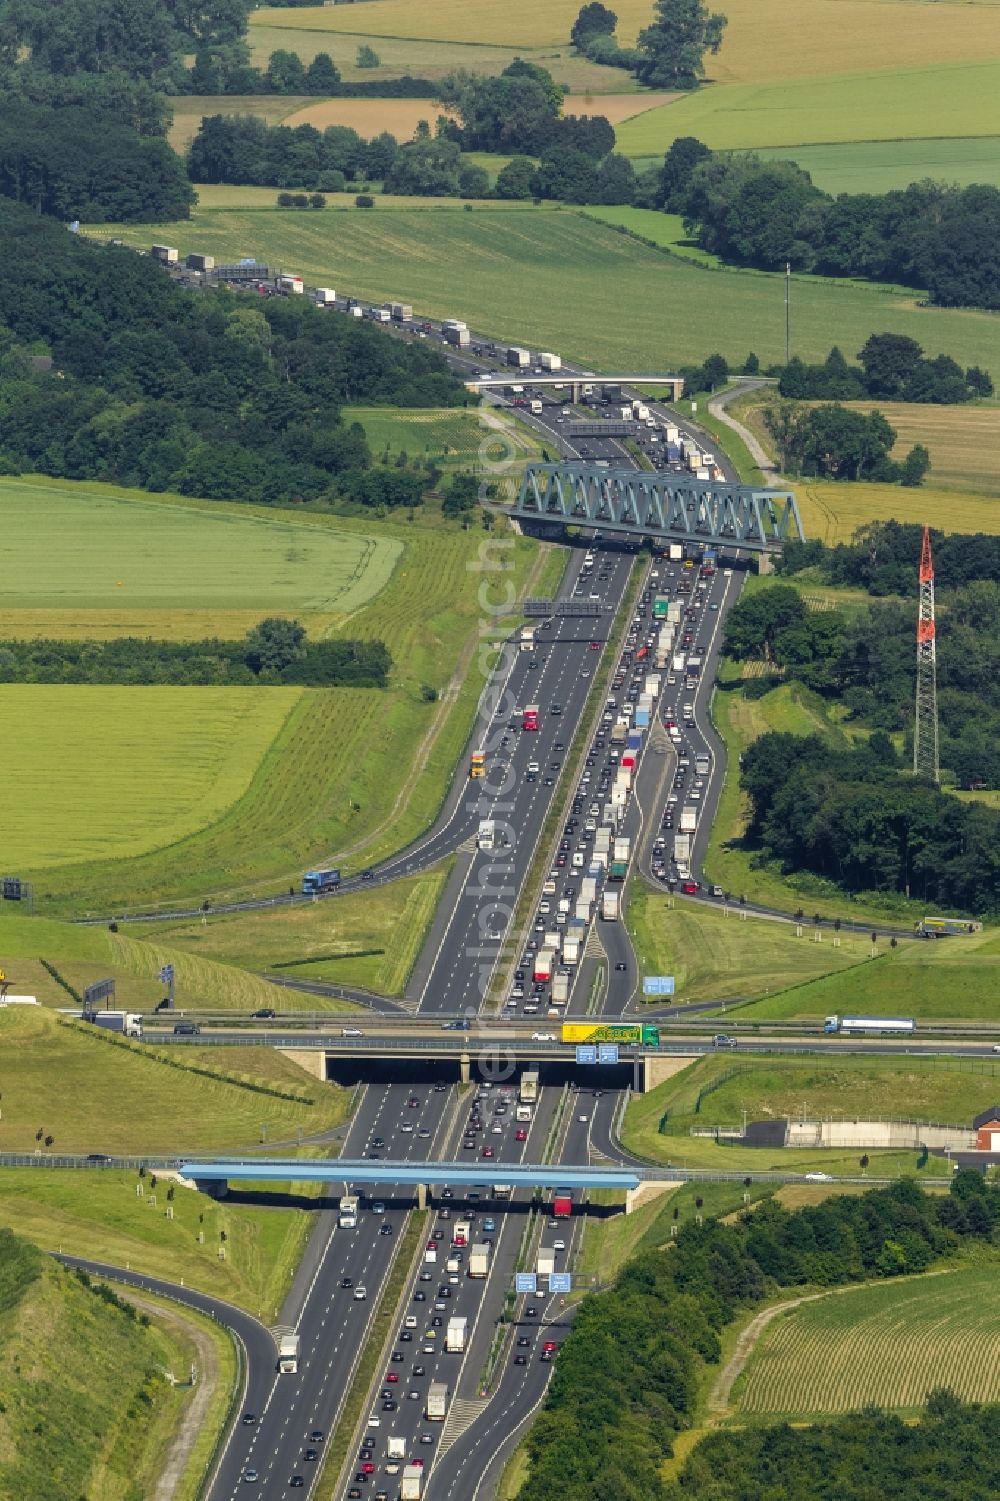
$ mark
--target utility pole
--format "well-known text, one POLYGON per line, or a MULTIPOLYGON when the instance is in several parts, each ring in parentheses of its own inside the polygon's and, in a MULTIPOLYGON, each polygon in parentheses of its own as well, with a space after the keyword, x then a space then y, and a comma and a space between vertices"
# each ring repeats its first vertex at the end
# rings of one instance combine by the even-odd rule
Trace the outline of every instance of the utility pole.
POLYGON ((785 295, 785 364, 789 364, 790 356, 790 273, 791 269, 790 262, 786 262, 785 295))
POLYGON ((933 563, 929 527, 924 526, 919 572, 919 607, 917 631, 917 666, 914 733, 914 775, 938 784, 940 780, 939 757, 939 735, 936 690, 936 635, 933 563))

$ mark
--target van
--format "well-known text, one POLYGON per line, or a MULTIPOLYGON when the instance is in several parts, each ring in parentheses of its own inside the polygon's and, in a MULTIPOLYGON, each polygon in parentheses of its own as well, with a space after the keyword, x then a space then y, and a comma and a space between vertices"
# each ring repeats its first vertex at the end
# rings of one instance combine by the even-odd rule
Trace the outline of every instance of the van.
POLYGON ((187 1021, 175 1023, 173 1030, 174 1035, 188 1035, 195 1036, 200 1035, 201 1029, 199 1025, 193 1022, 187 1021))
POLYGON ((585 863, 585 857, 583 853, 579 851, 573 853, 571 863, 573 869, 582 869, 585 863))

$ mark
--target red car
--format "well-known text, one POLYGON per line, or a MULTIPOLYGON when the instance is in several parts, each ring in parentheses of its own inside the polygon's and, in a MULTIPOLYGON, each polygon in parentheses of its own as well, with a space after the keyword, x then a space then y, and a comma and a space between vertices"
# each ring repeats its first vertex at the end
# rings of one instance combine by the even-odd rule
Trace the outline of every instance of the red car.
POLYGON ((697 881, 689 880, 683 883, 682 889, 685 894, 696 894, 699 889, 699 885, 697 881))
POLYGON ((395 1371, 390 1371, 385 1378, 388 1384, 398 1383, 399 1379, 399 1374, 395 1371))
POLYGON ((361 1465, 361 1472, 366 1475, 374 1474, 376 1468, 374 1464, 370 1462, 366 1462, 361 1465))
POLYGON ((519 1142, 523 1142, 527 1140, 527 1131, 523 1128, 519 1128, 515 1133, 515 1140, 519 1142))
POLYGON ((601 648, 601 643, 593 640, 590 644, 590 651, 599 651, 601 648))
POLYGON ((490 1146, 485 1146, 482 1151, 482 1157, 485 1159, 490 1159, 494 1158, 494 1149, 490 1146))
POLYGON ((558 1348, 557 1342, 552 1341, 546 1341, 543 1345, 543 1350, 548 1353, 554 1353, 558 1348))

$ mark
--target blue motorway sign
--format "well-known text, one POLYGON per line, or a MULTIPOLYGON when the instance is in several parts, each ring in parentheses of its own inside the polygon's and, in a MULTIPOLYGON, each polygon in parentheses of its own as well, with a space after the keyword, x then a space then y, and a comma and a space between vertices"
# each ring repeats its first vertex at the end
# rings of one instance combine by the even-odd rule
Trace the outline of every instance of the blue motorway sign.
POLYGON ((602 1065, 616 1065, 619 1061, 619 1048, 617 1044, 601 1044, 598 1048, 598 1063, 602 1065))
POLYGON ((587 1045, 577 1045, 575 1050, 576 1054, 576 1063, 579 1065, 585 1065, 597 1063, 597 1049, 595 1045, 587 1045))
POLYGON ((657 996, 663 995, 670 996, 674 995, 675 982, 673 976, 645 976, 643 982, 643 994, 657 996))
POLYGON ((515 1273, 515 1292, 520 1293, 535 1294, 537 1290, 537 1275, 533 1272, 524 1272, 520 1273, 515 1273))
POLYGON ((549 1293, 569 1293, 571 1290, 571 1273, 550 1273, 548 1279, 549 1293))

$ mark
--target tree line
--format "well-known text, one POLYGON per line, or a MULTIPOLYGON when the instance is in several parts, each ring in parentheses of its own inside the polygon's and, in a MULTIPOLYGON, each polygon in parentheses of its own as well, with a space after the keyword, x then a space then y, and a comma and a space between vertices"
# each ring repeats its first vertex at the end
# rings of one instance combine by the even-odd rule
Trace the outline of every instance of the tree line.
POLYGON ((723 14, 709 12, 701 0, 655 0, 653 23, 641 30, 633 47, 623 47, 617 39, 617 14, 597 0, 591 0, 581 8, 571 30, 570 40, 577 51, 594 63, 629 69, 640 82, 654 88, 693 89, 705 74, 705 54, 719 52, 727 20, 723 14))
POLYGON ((833 883, 843 891, 909 896, 946 909, 992 917, 1000 913, 1000 868, 995 860, 1000 834, 1000 812, 978 801, 962 802, 929 783, 900 773, 895 755, 886 754, 887 736, 873 737, 865 744, 849 748, 819 736, 771 732, 754 741, 742 755, 740 784, 749 798, 751 813, 744 844, 787 872, 808 872, 833 883))
POLYGON ((542 1412, 526 1439, 531 1469, 520 1495, 523 1501, 615 1497, 617 1501, 672 1501, 692 1491, 664 1480, 661 1468, 679 1433, 692 1424, 707 1366, 719 1363, 724 1326, 779 1288, 816 1284, 827 1287, 918 1272, 967 1244, 991 1241, 1000 1218, 1000 1194, 975 1173, 961 1172, 943 1197, 928 1195, 910 1181, 858 1196, 833 1196, 818 1205, 790 1212, 771 1197, 732 1224, 688 1222, 666 1248, 642 1251, 625 1265, 612 1290, 586 1298, 564 1340, 542 1412))
MULTIPOLYGON (((789 577, 808 569, 825 582, 864 590, 875 597, 911 593, 919 565, 923 532, 921 525, 890 520, 869 522, 856 531, 850 541, 829 546, 817 539, 802 543, 786 542, 775 572, 789 577)), ((981 580, 1000 584, 1000 534, 944 532, 931 528, 931 540, 938 594, 981 580)))
POLYGON ((902 284, 926 290, 934 305, 1000 308, 1000 190, 990 185, 957 186, 926 180, 880 194, 829 194, 819 188, 793 160, 765 160, 752 153, 714 153, 694 138, 676 139, 665 157, 650 205, 683 216, 686 229, 702 248, 729 262, 774 271, 790 266, 796 271, 902 284))
POLYGON ((965 370, 947 354, 927 359, 920 344, 907 336, 891 333, 872 334, 858 355, 859 365, 850 365, 835 345, 823 363, 809 364, 794 356, 779 372, 779 394, 794 400, 859 400, 869 398, 915 403, 956 404, 993 395, 994 387, 990 373, 975 365, 965 370))
MULTIPOLYGON (((886 768, 898 765, 890 734, 903 734, 905 763, 913 743, 915 606, 896 601, 875 603, 868 609, 847 614, 839 610, 810 611, 798 590, 780 584, 741 599, 726 618, 725 651, 737 660, 764 659, 777 673, 843 705, 849 718, 879 732, 869 744, 886 768)), ((963 787, 1000 787, 1000 583, 983 578, 942 594, 938 617, 937 648, 941 763, 963 787)), ((766 692, 779 677, 754 678, 742 691, 766 692)))
POLYGON ((254 298, 221 290, 195 297, 174 284, 155 263, 124 248, 100 247, 9 202, 0 212, 0 254, 6 271, 0 282, 0 399, 4 416, 0 440, 0 470, 93 479, 211 498, 286 504, 307 501, 354 504, 376 510, 417 505, 436 477, 429 469, 374 464, 362 427, 342 421, 341 408, 350 401, 408 406, 460 406, 470 399, 438 353, 422 343, 388 340, 369 324, 314 307, 305 298, 254 298), (49 352, 54 369, 37 370, 33 356, 49 352))
POLYGON ((833 480, 896 483, 909 487, 919 486, 930 469, 930 455, 925 445, 915 444, 900 463, 890 457, 898 434, 880 411, 866 413, 847 408, 836 402, 812 407, 787 402, 775 407, 767 407, 764 416, 765 425, 778 446, 783 470, 796 475, 819 476, 833 480))
POLYGON ((301 624, 275 616, 262 622, 238 642, 213 639, 180 642, 131 637, 100 641, 38 639, 0 642, 0 682, 142 685, 297 685, 311 687, 347 686, 385 688, 392 665, 391 655, 382 640, 307 640, 301 624))

